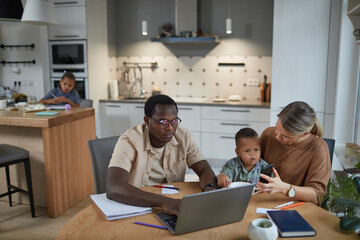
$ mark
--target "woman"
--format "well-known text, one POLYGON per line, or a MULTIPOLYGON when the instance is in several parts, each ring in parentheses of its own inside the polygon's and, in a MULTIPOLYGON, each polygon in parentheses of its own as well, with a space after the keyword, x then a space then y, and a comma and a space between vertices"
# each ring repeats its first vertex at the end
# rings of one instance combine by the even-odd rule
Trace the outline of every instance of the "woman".
POLYGON ((280 193, 291 197, 295 200, 307 201, 320 205, 322 197, 326 192, 327 185, 331 174, 331 165, 328 147, 322 137, 322 130, 321 125, 314 111, 307 103, 298 101, 288 104, 278 115, 278 119, 275 127, 266 128, 260 137, 261 153, 261 157, 269 163, 274 164, 273 173, 273 179, 263 174, 259 175, 270 183, 265 184, 260 182, 256 185, 264 192, 271 193, 280 193))

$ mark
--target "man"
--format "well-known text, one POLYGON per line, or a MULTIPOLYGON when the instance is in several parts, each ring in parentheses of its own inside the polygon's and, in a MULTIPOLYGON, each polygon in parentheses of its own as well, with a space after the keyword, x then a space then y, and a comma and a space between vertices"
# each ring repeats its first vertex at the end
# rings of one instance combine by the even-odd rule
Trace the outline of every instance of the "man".
POLYGON ((200 151, 190 133, 189 130, 179 127, 181 120, 178 116, 178 109, 174 100, 165 95, 156 95, 148 99, 145 104, 145 112, 144 123, 128 130, 120 137, 115 147, 109 166, 107 173, 107 198, 126 204, 141 206, 160 207, 165 212, 169 214, 176 215, 179 209, 180 200, 167 197, 160 195, 147 192, 140 190, 139 187, 170 182, 175 182, 184 181, 186 163, 200 177, 200 186, 204 192, 216 189, 216 177, 210 166, 200 151))

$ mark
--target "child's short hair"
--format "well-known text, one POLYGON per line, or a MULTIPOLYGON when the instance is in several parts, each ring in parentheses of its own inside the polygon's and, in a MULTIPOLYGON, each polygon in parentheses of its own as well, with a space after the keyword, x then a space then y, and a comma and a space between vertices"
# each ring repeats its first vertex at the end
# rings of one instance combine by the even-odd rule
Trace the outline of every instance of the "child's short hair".
POLYGON ((75 83, 76 80, 75 75, 73 73, 69 72, 65 72, 62 77, 61 80, 65 78, 65 77, 71 79, 69 80, 73 80, 75 83))
POLYGON ((256 131, 251 128, 243 128, 241 129, 236 133, 235 138, 235 142, 237 145, 238 140, 242 138, 259 138, 259 137, 256 131))

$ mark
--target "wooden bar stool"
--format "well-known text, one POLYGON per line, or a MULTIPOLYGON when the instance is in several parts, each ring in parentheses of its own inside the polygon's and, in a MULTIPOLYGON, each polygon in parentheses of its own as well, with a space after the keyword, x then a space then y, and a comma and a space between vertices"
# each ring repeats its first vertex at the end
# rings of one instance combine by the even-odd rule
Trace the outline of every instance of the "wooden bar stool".
POLYGON ((31 176, 30 163, 29 152, 26 150, 15 146, 4 144, 0 144, 0 168, 5 167, 7 186, 8 192, 0 194, 0 198, 5 196, 9 196, 9 202, 10 208, 12 205, 12 198, 11 196, 13 193, 20 192, 28 195, 30 204, 32 217, 35 217, 35 212, 33 196, 32 183, 31 176), (23 162, 24 163, 27 183, 28 192, 18 187, 11 185, 10 180, 10 175, 9 166, 15 164, 23 162))

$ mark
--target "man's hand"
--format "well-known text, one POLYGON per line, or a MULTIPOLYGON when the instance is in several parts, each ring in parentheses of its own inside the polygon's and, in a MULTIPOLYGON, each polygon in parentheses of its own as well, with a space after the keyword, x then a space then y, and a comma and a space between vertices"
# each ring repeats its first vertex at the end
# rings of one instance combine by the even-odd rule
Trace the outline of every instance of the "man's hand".
POLYGON ((165 213, 172 215, 178 215, 180 204, 181 200, 179 199, 175 199, 169 198, 165 200, 160 204, 160 206, 165 213))
POLYGON ((218 182, 217 183, 219 187, 228 187, 231 183, 229 178, 226 174, 222 173, 220 173, 217 177, 218 182))

